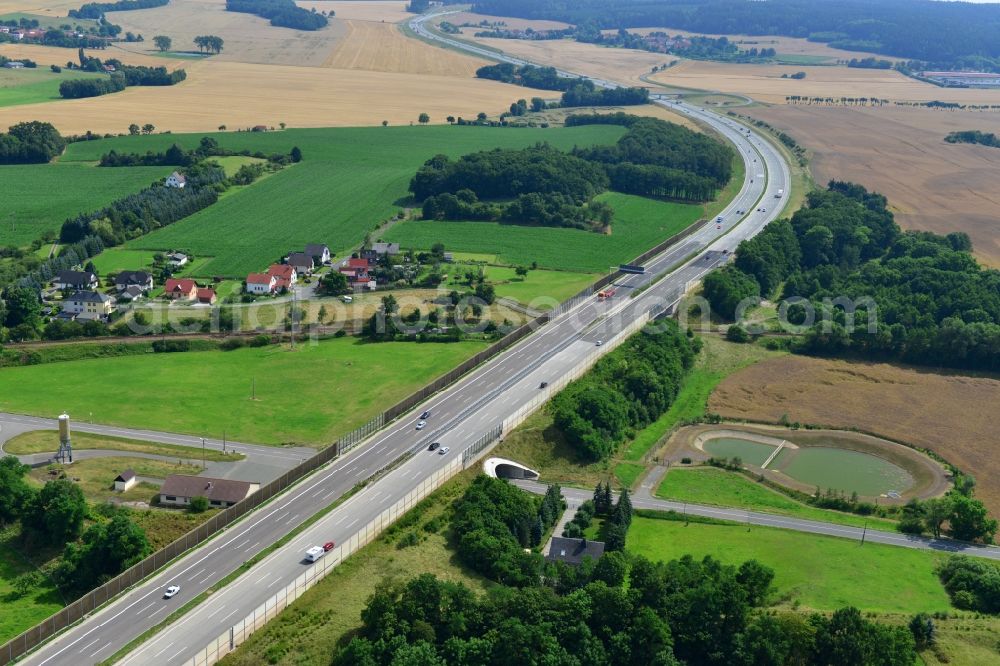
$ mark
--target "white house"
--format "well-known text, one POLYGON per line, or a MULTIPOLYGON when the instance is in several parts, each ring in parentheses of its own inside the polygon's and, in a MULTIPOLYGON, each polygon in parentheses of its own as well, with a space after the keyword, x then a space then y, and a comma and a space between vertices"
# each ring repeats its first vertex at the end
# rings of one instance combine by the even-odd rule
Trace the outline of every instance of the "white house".
POLYGON ((328 247, 324 244, 307 244, 305 247, 304 253, 321 265, 329 263, 331 261, 332 255, 328 247))
POLYGON ((189 259, 187 255, 179 252, 173 252, 166 255, 169 264, 174 267, 181 267, 187 264, 189 259))
POLYGON ((115 478, 114 483, 114 487, 115 491, 122 492, 127 491, 137 483, 137 478, 135 472, 131 469, 126 469, 115 478))
POLYGON ((184 175, 176 171, 166 178, 165 185, 166 187, 179 188, 184 188, 186 184, 186 179, 184 175))
POLYGON ((63 302, 63 311, 76 315, 81 319, 106 319, 115 309, 114 301, 107 295, 92 291, 78 291, 63 302))
POLYGON ((254 294, 270 294, 275 291, 277 279, 273 274, 252 273, 247 276, 246 283, 247 293, 254 294))
POLYGON ((93 272, 87 271, 59 270, 53 281, 54 288, 61 290, 65 289, 88 290, 92 290, 98 288, 98 278, 93 272))

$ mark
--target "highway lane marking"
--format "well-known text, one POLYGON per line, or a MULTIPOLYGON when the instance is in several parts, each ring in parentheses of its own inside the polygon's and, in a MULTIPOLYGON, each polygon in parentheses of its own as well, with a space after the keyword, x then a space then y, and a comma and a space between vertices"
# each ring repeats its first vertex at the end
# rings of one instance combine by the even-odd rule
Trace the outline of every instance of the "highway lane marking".
POLYGON ((268 588, 269 588, 280 581, 281 579, 281 577, 280 576, 266 586, 268 588))
POLYGON ((249 542, 249 538, 234 547, 237 548, 241 548, 249 542))
POLYGON ((290 524, 295 521, 295 520, 299 515, 300 514, 296 513, 287 521, 286 520, 286 524, 290 524))
POLYGON ((193 574, 189 577, 189 580, 192 580, 205 571, 204 567, 197 572, 193 574))
POLYGON ((202 585, 212 578, 215 574, 211 573, 208 575, 203 579, 199 581, 198 582, 199 585, 202 585))
POLYGON ((169 657, 167 661, 171 661, 177 657, 184 652, 186 648, 183 648, 177 652, 169 657))
POLYGON ((355 477, 359 476, 364 473, 365 473, 366 470, 364 468, 360 468, 357 473, 354 474, 355 477))
POLYGON ((285 512, 279 516, 275 517, 275 521, 280 520, 284 517, 288 515, 290 512, 290 510, 285 512))
POLYGON ((81 647, 80 650, 82 652, 84 651, 95 643, 96 643, 101 639, 97 638, 99 639, 95 639, 90 643, 89 643, 85 646, 81 647))
POLYGON ((352 527, 352 526, 360 521, 360 518, 355 518, 352 522, 345 526, 345 529, 352 527))
POLYGON ((256 584, 258 584, 262 582, 263 580, 267 578, 269 574, 266 574, 260 578, 256 581, 256 584))
POLYGON ((334 490, 332 490, 324 496, 324 499, 328 499, 329 498, 334 494, 338 492, 335 488, 334 490))
POLYGON ((140 615, 153 606, 155 602, 150 602, 149 604, 142 609, 138 611, 137 610, 137 615, 140 615))
POLYGON ((108 647, 111 646, 112 642, 110 640, 109 642, 94 652, 90 654, 91 659, 93 657, 108 647))
POLYGON ((154 659, 171 647, 174 643, 172 642, 168 644, 153 656, 154 659))
POLYGON ((240 611, 238 610, 240 609, 236 609, 226 616, 221 619, 223 621, 224 621, 230 617, 240 611))
POLYGON ((225 606, 221 606, 206 617, 210 618, 215 615, 225 609, 225 606))

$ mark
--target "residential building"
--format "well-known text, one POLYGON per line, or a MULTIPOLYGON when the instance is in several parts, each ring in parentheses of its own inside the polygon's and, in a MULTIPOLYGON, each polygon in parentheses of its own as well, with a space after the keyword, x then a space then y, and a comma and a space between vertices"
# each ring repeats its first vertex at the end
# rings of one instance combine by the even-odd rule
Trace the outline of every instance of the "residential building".
POLYGON ((152 275, 144 271, 122 271, 115 277, 115 286, 118 292, 122 292, 131 286, 135 286, 139 288, 145 293, 153 289, 153 280, 152 275))
POLYGON ((164 295, 171 300, 182 300, 188 301, 196 299, 198 286, 194 279, 188 279, 168 278, 165 284, 164 291, 164 295))
POLYGON ((205 497, 212 507, 228 507, 244 499, 259 489, 260 484, 253 482, 185 475, 170 475, 165 480, 160 489, 160 503, 165 505, 184 506, 190 504, 191 499, 195 497, 205 497))
POLYGON ((272 264, 268 269, 267 274, 272 275, 278 280, 287 280, 287 286, 289 286, 297 281, 298 274, 294 266, 286 264, 272 264))
POLYGON ((580 565, 586 556, 595 561, 603 555, 606 545, 602 542, 579 538, 552 537, 549 547, 548 553, 545 557, 546 561, 553 562, 563 562, 573 565, 580 565))
POLYGON ((114 483, 114 491, 123 492, 128 490, 136 484, 138 480, 135 473, 132 469, 126 469, 115 478, 114 483))
POLYGON ((276 289, 276 279, 273 275, 261 273, 250 273, 246 279, 246 291, 250 294, 272 294, 276 289))
POLYGON ((332 255, 327 245, 322 244, 306 244, 304 252, 305 254, 313 258, 315 262, 322 265, 330 262, 332 258, 332 255))
POLYGON ((130 285, 119 293, 119 300, 134 301, 143 298, 146 293, 143 289, 135 285, 130 285))
POLYGON ((61 289, 92 290, 98 287, 98 278, 93 272, 87 271, 59 270, 53 282, 55 289, 61 289))
POLYGON ((312 273, 315 267, 313 257, 304 252, 296 252, 290 254, 286 259, 286 264, 292 266, 299 275, 308 275, 312 273))
POLYGON ((166 255, 167 260, 170 265, 176 267, 181 267, 187 264, 189 260, 188 256, 182 253, 177 252, 173 252, 166 255))
POLYGON ((184 188, 186 184, 186 177, 182 174, 176 171, 174 171, 171 175, 166 178, 165 185, 166 187, 177 188, 184 188))
POLYGON ((115 309, 114 301, 107 295, 92 291, 77 291, 63 301, 63 311, 75 314, 78 319, 98 319, 105 320, 115 309))
POLYGON ((199 303, 212 305, 217 301, 217 295, 214 289, 206 287, 197 289, 197 299, 199 303))
POLYGON ((17 61, 9 61, 4 63, 3 67, 10 69, 23 69, 25 66, 23 62, 17 61))
POLYGON ((400 252, 400 247, 398 243, 375 242, 370 249, 362 249, 359 254, 361 258, 374 261, 385 255, 398 255, 400 252))

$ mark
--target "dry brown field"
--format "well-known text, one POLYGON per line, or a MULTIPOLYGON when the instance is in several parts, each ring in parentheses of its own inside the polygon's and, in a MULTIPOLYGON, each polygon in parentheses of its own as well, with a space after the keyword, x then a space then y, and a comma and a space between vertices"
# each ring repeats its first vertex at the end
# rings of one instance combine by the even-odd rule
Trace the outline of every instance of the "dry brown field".
POLYGON ((190 132, 212 130, 223 124, 232 129, 262 124, 272 126, 282 122, 294 127, 317 127, 375 125, 386 119, 393 125, 415 123, 420 112, 427 112, 436 124, 449 115, 473 117, 479 112, 495 113, 524 95, 524 88, 489 81, 446 76, 417 76, 399 73, 284 66, 263 66, 255 64, 207 61, 187 64, 188 80, 171 87, 130 88, 120 93, 94 98, 0 108, 0 128, 28 118, 51 122, 65 133, 125 131, 130 122, 154 124, 159 131, 190 132))
MULTIPOLYGON (((649 85, 638 79, 641 75, 649 73, 654 66, 660 66, 674 58, 666 55, 637 50, 602 47, 570 40, 545 40, 535 41, 483 38, 473 40, 518 57, 572 71, 632 85, 649 85)), ((465 37, 471 39, 476 29, 466 28, 461 31, 465 37)))
POLYGON ((570 24, 551 20, 532 20, 509 17, 503 17, 466 12, 460 12, 441 19, 456 25, 469 24, 477 25, 483 21, 491 23, 503 23, 508 29, 523 30, 530 28, 537 31, 546 30, 560 30, 571 26, 570 24))
POLYGON ((1000 457, 997 450, 995 405, 1000 404, 1000 380, 934 372, 886 364, 819 359, 792 355, 766 360, 730 375, 716 388, 709 401, 709 410, 731 419, 747 419, 777 422, 785 416, 790 421, 840 428, 855 428, 910 445, 932 450, 977 479, 977 494, 995 516, 1000 516, 1000 457))
POLYGON ((401 0, 308 0, 295 3, 300 6, 310 10, 314 8, 318 11, 325 12, 331 10, 335 12, 336 18, 344 20, 359 20, 392 23, 399 22, 415 16, 405 10, 406 2, 401 0))
POLYGON ((969 104, 1000 104, 1000 89, 980 90, 953 88, 942 88, 906 77, 894 70, 877 70, 831 66, 823 67, 808 67, 793 65, 754 65, 685 60, 670 68, 651 76, 651 80, 671 85, 747 95, 761 102, 784 103, 787 96, 833 97, 872 97, 900 101, 927 101, 936 100, 969 104), (782 74, 793 74, 804 70, 807 74, 805 79, 780 78, 782 74))
POLYGON ((487 63, 483 60, 465 55, 452 50, 442 49, 404 35, 396 24, 356 20, 336 21, 342 25, 345 33, 321 65, 337 69, 354 69, 473 78, 477 69, 487 63))
POLYGON ((84 3, 74 0, 0 0, 0 14, 19 12, 33 13, 50 17, 67 17, 69 10, 78 8, 84 3))
POLYGON ((779 105, 770 108, 754 107, 740 111, 762 119, 787 132, 812 152, 810 166, 815 182, 822 185, 832 179, 852 180, 887 195, 900 226, 944 233, 962 230, 971 236, 977 258, 988 266, 1000 266, 1000 149, 976 145, 947 143, 942 140, 951 131, 972 129, 1000 133, 1000 113, 899 108, 866 109, 779 105))
MULTIPOLYGON (((35 45, 4 43, 0 45, 0 54, 13 59, 28 58, 35 60, 40 66, 46 67, 53 64, 64 66, 69 61, 78 62, 77 49, 70 49, 35 45)), ((128 64, 154 66, 164 66, 171 70, 180 67, 185 67, 185 61, 123 51, 122 49, 112 47, 104 50, 92 49, 85 50, 87 55, 103 59, 116 58, 128 64)))
MULTIPOLYGON (((562 109, 553 109, 531 114, 530 119, 536 122, 548 122, 554 125, 564 123, 567 116, 575 114, 604 114, 621 112, 634 115, 658 118, 684 126, 695 131, 703 131, 700 127, 688 117, 658 105, 648 104, 639 106, 603 107, 577 107, 562 109)), ((550 93, 553 99, 558 99, 559 93, 550 93)))

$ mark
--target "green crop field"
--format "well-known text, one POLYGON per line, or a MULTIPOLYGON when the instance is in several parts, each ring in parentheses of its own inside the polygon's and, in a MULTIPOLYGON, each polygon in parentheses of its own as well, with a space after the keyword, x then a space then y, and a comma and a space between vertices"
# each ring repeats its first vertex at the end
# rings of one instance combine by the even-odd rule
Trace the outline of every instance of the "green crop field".
MULTIPOLYGON (((580 292, 583 288, 597 279, 598 274, 547 270, 530 270, 525 279, 516 275, 514 268, 490 265, 484 268, 487 281, 493 284, 498 297, 512 299, 540 310, 545 310, 580 292)), ((448 268, 449 272, 456 277, 446 283, 448 287, 460 290, 468 288, 461 280, 466 271, 479 268, 458 264, 448 268)))
POLYGON ((791 603, 797 601, 805 608, 828 611, 853 604, 862 610, 902 613, 948 611, 950 607, 948 597, 934 572, 934 565, 944 554, 868 543, 861 547, 857 541, 771 528, 733 524, 720 525, 692 523, 638 517, 633 520, 627 536, 627 549, 653 559, 668 561, 691 553, 697 560, 709 554, 725 563, 738 564, 749 559, 755 559, 775 570, 776 600, 791 603))
POLYGON ((170 168, 156 167, 101 168, 91 165, 54 163, 50 164, 0 166, 0 180, 3 184, 0 211, 0 242, 6 245, 24 246, 48 231, 57 233, 66 219, 102 207, 115 199, 140 190, 171 172, 170 168))
POLYGON ((52 72, 49 67, 13 70, 9 69, 0 69, 0 107, 4 107, 45 102, 62 99, 59 93, 59 85, 63 80, 85 78, 99 78, 102 74, 65 70, 60 73, 52 72))
MULTIPOLYGON (((294 145, 302 148, 304 161, 225 198, 201 212, 129 243, 128 249, 184 249, 198 256, 214 258, 200 269, 201 275, 242 276, 307 243, 322 242, 339 254, 358 245, 367 233, 407 203, 409 181, 422 163, 439 152, 455 157, 474 151, 497 147, 518 148, 544 141, 563 149, 584 145, 613 143, 624 131, 620 126, 595 126, 543 129, 433 126, 413 127, 301 129, 262 133, 211 133, 223 146, 229 149, 287 153, 294 145)), ((122 153, 164 150, 174 143, 193 148, 204 134, 122 137, 70 145, 61 161, 93 161, 112 148, 122 153)))
POLYGON ((290 442, 323 446, 370 419, 384 409, 485 346, 477 341, 446 344, 390 343, 368 344, 350 337, 297 345, 296 349, 274 346, 236 350, 134 355, 0 369, 0 411, 52 416, 62 411, 100 423, 220 437, 224 428, 230 440, 270 444, 290 442), (115 388, 111 391, 96 389, 97 385, 115 388))
POLYGON ((585 272, 605 272, 612 266, 629 260, 694 223, 702 214, 702 206, 671 203, 617 193, 605 193, 597 198, 615 208, 615 215, 610 236, 570 228, 534 227, 484 222, 438 221, 407 221, 390 229, 385 237, 406 247, 429 249, 434 243, 442 242, 448 250, 495 254, 502 263, 530 265, 533 261, 546 268, 585 272))
POLYGON ((106 250, 92 259, 99 275, 105 275, 111 273, 115 273, 125 270, 134 270, 147 269, 152 266, 155 251, 147 250, 130 250, 119 247, 115 247, 106 250))
POLYGON ((672 469, 666 476, 656 491, 656 495, 662 498, 704 504, 748 509, 769 513, 859 527, 867 524, 870 528, 891 531, 895 530, 895 522, 877 518, 866 518, 857 515, 812 507, 796 501, 746 477, 742 474, 710 467, 686 469, 682 468, 672 469))

